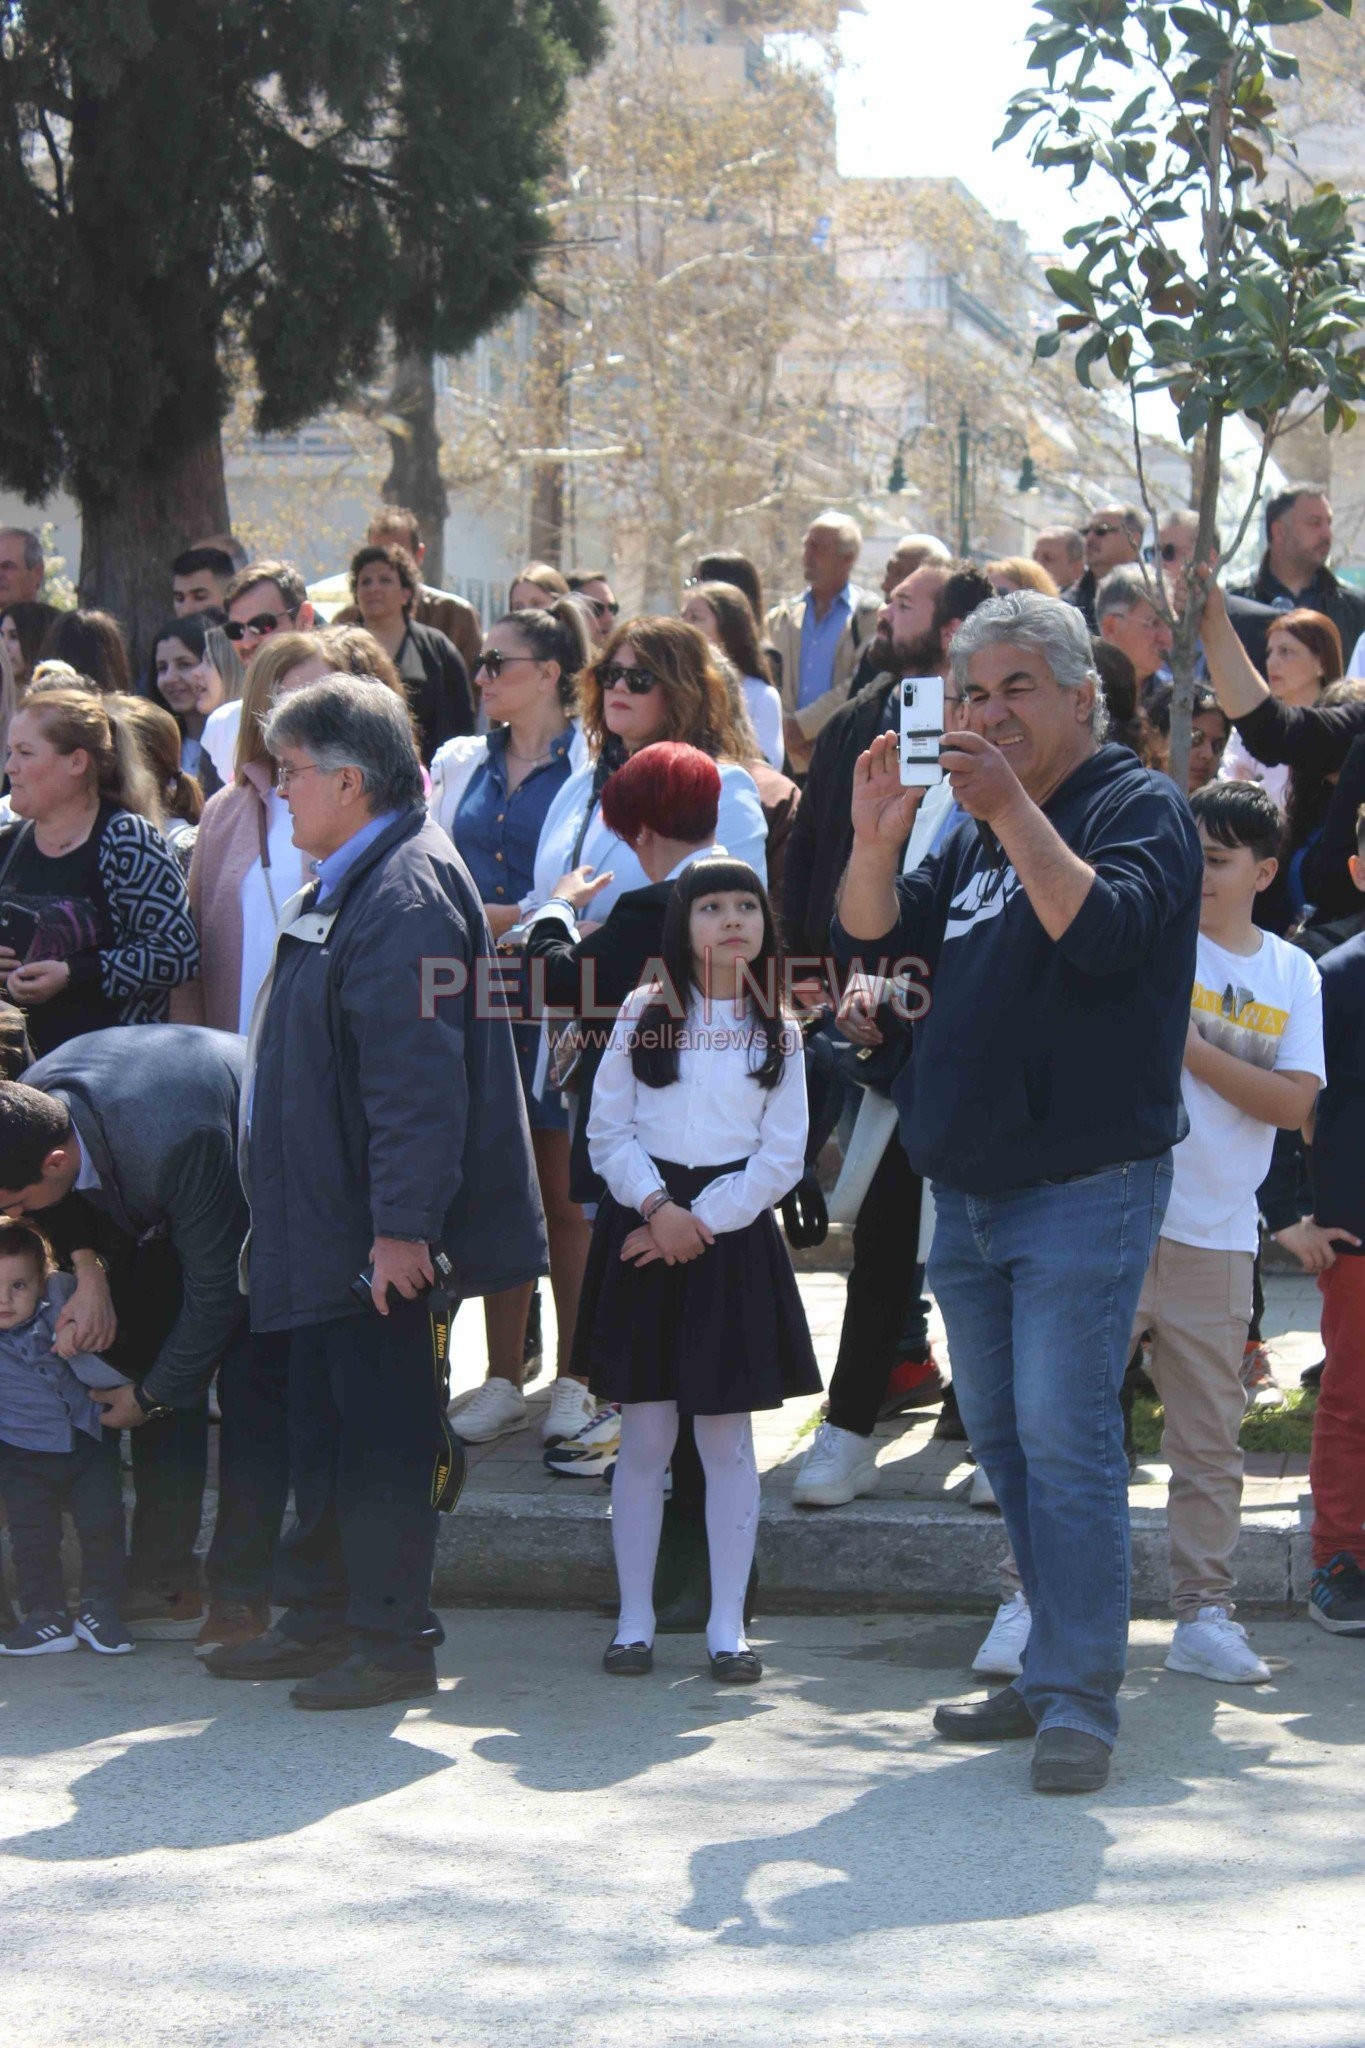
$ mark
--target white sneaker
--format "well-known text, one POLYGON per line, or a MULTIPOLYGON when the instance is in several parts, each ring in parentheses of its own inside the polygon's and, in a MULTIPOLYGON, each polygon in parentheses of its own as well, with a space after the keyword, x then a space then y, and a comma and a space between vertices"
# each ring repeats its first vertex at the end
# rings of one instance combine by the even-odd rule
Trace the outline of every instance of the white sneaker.
POLYGON ((506 1378, 490 1377, 452 1408, 449 1418, 454 1434, 465 1444, 486 1443, 527 1426, 530 1418, 527 1402, 521 1392, 506 1378))
POLYGON ((877 1442, 827 1422, 822 1422, 797 1474, 792 1496, 793 1504, 810 1507, 832 1507, 847 1504, 859 1496, 874 1493, 877 1483, 877 1442))
POLYGON ((998 1511, 998 1502, 984 1469, 978 1463, 973 1473, 968 1500, 970 1508, 986 1511, 998 1511))
POLYGON ((1266 1345, 1260 1344, 1246 1350, 1239 1370, 1245 1393, 1247 1409, 1273 1409, 1285 1406, 1285 1394, 1274 1375, 1266 1345))
POLYGON ((1167 1669, 1225 1683, 1261 1683, 1273 1676, 1268 1666, 1251 1648, 1245 1628, 1233 1621, 1222 1606, 1203 1606, 1194 1621, 1178 1621, 1165 1665, 1167 1669))
POLYGON ((1023 1593, 1019 1592, 1000 1605, 990 1630, 973 1662, 972 1671, 982 1675, 1012 1678, 1021 1675, 1023 1654, 1031 1629, 1031 1610, 1023 1593))
POLYGON ((601 1477, 618 1456, 621 1433, 620 1404, 608 1404, 596 1411, 590 1422, 572 1437, 562 1440, 544 1450, 543 1461, 548 1469, 562 1476, 579 1477, 601 1477))
POLYGON ((557 1377, 551 1388, 549 1404, 542 1427, 542 1441, 547 1446, 578 1434, 597 1414, 597 1406, 588 1389, 576 1380, 568 1377, 557 1377))

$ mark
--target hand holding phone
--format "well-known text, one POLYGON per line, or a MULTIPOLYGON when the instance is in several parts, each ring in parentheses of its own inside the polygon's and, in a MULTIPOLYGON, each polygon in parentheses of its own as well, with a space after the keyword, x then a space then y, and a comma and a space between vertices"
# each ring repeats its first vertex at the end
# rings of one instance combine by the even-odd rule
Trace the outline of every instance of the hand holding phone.
POLYGON ((900 779, 903 786, 927 788, 940 784, 944 774, 939 757, 944 728, 944 683, 940 676, 905 677, 901 683, 900 730, 900 779))

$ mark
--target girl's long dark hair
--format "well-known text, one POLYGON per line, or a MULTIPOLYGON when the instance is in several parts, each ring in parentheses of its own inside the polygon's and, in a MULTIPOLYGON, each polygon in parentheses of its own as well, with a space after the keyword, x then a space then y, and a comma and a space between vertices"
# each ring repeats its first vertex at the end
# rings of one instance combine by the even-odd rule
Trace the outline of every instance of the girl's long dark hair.
POLYGON ((676 1032, 686 1029, 686 1013, 693 988, 697 986, 690 935, 690 910, 700 898, 717 892, 740 891, 752 894, 762 907, 764 931, 760 954, 746 966, 752 981, 744 985, 750 1012, 756 1017, 755 1040, 763 1042, 763 1058, 751 1071, 756 1082, 765 1089, 774 1087, 783 1069, 785 1023, 780 1000, 779 946, 772 909, 765 887, 751 866, 723 854, 695 860, 674 883, 659 950, 665 976, 661 996, 647 1004, 636 1021, 631 1049, 632 1071, 639 1082, 653 1088, 666 1088, 680 1078, 676 1032))

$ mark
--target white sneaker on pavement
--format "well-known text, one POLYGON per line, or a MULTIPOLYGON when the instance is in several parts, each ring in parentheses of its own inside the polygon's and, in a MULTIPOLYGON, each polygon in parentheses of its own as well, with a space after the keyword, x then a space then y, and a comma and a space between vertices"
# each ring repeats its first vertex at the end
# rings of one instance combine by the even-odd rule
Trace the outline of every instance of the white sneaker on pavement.
POLYGON ((467 1396, 452 1404, 449 1419, 453 1433, 465 1444, 485 1443, 527 1426, 530 1418, 528 1405, 522 1393, 507 1379, 495 1376, 487 1379, 467 1396))
POLYGON ((1031 1610, 1022 1590, 1000 1605, 990 1630, 973 1661, 972 1669, 976 1674, 1012 1678, 1021 1675, 1023 1653, 1028 1641, 1031 1628, 1031 1610))
POLYGON ((1285 1405, 1285 1393, 1274 1376, 1267 1347, 1262 1343, 1246 1350, 1240 1368, 1240 1375, 1245 1391, 1247 1410, 1279 1408, 1285 1405))
POLYGON ((1252 1650, 1245 1628, 1233 1621, 1223 1606, 1202 1606, 1195 1621, 1178 1621, 1165 1665, 1171 1670, 1225 1683, 1260 1683, 1271 1679, 1270 1667, 1252 1650))
POLYGON ((542 1442, 548 1446, 575 1435, 596 1416, 597 1405, 588 1389, 575 1379, 562 1376, 556 1378, 551 1388, 549 1404, 542 1427, 542 1442))
POLYGON ((875 1491, 877 1483, 877 1446, 875 1438, 866 1438, 825 1421, 819 1425, 812 1446, 801 1463, 792 1493, 793 1504, 808 1507, 836 1507, 875 1491))
POLYGON ((602 1477, 617 1457, 620 1443, 621 1425, 619 1404, 607 1404, 596 1411, 589 1423, 572 1437, 562 1440, 544 1450, 543 1459, 546 1468, 562 1476, 575 1477, 602 1477))

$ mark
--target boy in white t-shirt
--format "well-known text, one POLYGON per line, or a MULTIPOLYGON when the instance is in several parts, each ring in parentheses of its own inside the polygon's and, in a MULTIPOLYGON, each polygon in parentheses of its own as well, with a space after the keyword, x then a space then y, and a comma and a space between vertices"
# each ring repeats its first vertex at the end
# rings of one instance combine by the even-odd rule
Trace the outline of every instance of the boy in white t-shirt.
POLYGON ((1214 782, 1190 798, 1205 854, 1203 898, 1183 1090, 1191 1131, 1175 1151, 1172 1193, 1139 1305, 1136 1329, 1153 1335, 1149 1370, 1165 1412, 1162 1452, 1172 1471, 1168 1511, 1175 1632, 1166 1667, 1223 1682, 1260 1682, 1271 1675, 1231 1615, 1231 1560, 1239 1536, 1243 1462, 1238 1438, 1246 1400, 1239 1370, 1252 1306, 1252 1270, 1259 1229, 1256 1193, 1270 1165, 1275 1128, 1299 1128, 1309 1117, 1324 1073, 1320 977, 1307 955, 1253 924, 1254 899, 1274 880, 1283 825, 1279 809, 1258 783, 1214 782))
MULTIPOLYGON (((1243 1465, 1239 1434, 1247 1401, 1240 1370, 1252 1308, 1252 1268, 1260 1231, 1256 1195, 1270 1165, 1276 1127, 1299 1128, 1309 1117, 1324 1073, 1321 986, 1317 969, 1306 954, 1254 925, 1255 898, 1275 879, 1282 813, 1259 783, 1211 782, 1190 798, 1206 857, 1201 919, 1183 1082, 1190 1135, 1174 1149, 1174 1181, 1159 1240, 1144 1282, 1133 1336, 1152 1335, 1149 1370, 1164 1409, 1163 1455, 1171 1468, 1168 1515, 1175 1631, 1166 1667, 1224 1683, 1262 1683, 1271 1675, 1232 1616, 1232 1557, 1239 1537, 1243 1465)), ((1018 1671, 1032 1620, 1021 1590, 1004 1603, 973 1667, 979 1672, 1009 1675, 1018 1671)))

